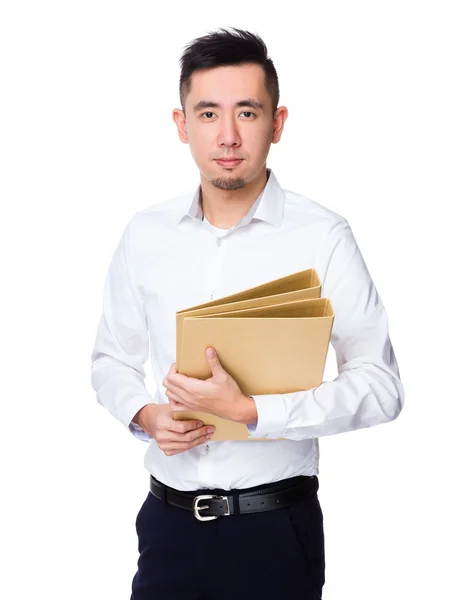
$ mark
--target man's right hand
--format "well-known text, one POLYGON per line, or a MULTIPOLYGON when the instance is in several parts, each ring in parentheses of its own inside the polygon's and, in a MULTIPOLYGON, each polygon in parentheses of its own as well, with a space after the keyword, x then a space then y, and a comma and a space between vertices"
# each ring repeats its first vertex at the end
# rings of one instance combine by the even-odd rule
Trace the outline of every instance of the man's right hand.
POLYGON ((212 437, 215 427, 204 425, 202 421, 195 420, 183 421, 174 420, 173 416, 174 412, 169 404, 158 404, 150 403, 141 408, 133 419, 133 422, 138 424, 143 430, 155 439, 160 449, 168 456, 176 455, 208 441, 212 437))

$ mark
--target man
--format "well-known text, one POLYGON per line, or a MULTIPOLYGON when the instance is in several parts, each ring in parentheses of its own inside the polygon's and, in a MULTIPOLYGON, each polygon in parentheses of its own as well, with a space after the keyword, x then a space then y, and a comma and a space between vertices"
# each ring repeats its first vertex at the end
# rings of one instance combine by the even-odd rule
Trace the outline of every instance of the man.
POLYGON ((377 425, 395 419, 401 411, 404 395, 388 330, 387 315, 345 218, 301 195, 282 189, 266 162, 271 144, 279 142, 288 113, 286 106, 278 107, 279 90, 276 72, 263 41, 256 35, 234 28, 211 33, 187 45, 181 60, 180 96, 182 108, 172 111, 180 140, 188 145, 200 173, 200 184, 194 192, 160 202, 137 213, 130 221, 115 252, 106 278, 104 307, 92 356, 92 383, 99 401, 138 438, 150 443, 144 461, 150 476, 150 490, 136 518, 139 549, 138 569, 132 583, 132 599, 190 600, 258 597, 309 600, 321 598, 325 577, 323 517, 317 494, 318 482, 319 437, 377 425), (316 268, 322 283, 322 296, 331 299, 335 315, 331 341, 336 353, 339 376, 312 389, 285 394, 244 396, 235 380, 224 370, 216 353, 206 354, 212 377, 203 381, 176 372, 175 312, 311 267, 316 268), (209 441, 213 429, 199 421, 175 421, 174 411, 189 409, 201 410, 246 424, 253 438, 267 437, 267 441, 209 441), (145 390, 143 366, 149 356, 151 342, 151 363, 158 388, 154 398, 145 390))

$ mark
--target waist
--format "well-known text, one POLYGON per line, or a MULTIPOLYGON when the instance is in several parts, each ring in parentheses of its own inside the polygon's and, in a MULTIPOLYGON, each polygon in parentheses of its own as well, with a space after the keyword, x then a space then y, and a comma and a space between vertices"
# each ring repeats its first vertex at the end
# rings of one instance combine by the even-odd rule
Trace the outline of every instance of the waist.
POLYGON ((293 487, 306 482, 312 479, 318 481, 317 475, 309 476, 300 475, 276 481, 243 488, 228 488, 228 489, 216 487, 210 488, 201 487, 196 489, 188 490, 179 490, 159 480, 151 474, 150 478, 150 482, 163 485, 171 490, 194 497, 206 493, 219 495, 222 494, 229 494, 235 491, 239 494, 256 494, 262 490, 268 493, 275 492, 293 487))
POLYGON ((297 476, 310 476, 319 474, 319 454, 318 439, 298 441, 283 440, 275 441, 225 441, 209 442, 209 449, 199 447, 168 458, 158 447, 156 441, 152 443, 145 454, 144 463, 146 470, 162 482, 176 489, 185 491, 203 489, 242 489, 287 479, 297 476))
POLYGON ((196 490, 184 491, 177 490, 164 484, 151 475, 150 482, 150 492, 158 499, 177 508, 191 512, 199 521, 207 521, 238 514, 245 514, 278 510, 303 501, 317 492, 319 487, 318 476, 299 476, 267 484, 240 489, 225 490, 220 488, 208 489, 201 488, 196 490))

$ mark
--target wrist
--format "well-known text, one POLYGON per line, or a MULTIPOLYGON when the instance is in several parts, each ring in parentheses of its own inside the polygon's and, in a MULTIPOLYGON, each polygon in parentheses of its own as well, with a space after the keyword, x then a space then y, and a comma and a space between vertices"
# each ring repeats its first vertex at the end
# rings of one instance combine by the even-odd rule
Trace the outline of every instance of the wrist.
POLYGON ((147 434, 152 435, 153 423, 154 419, 154 415, 158 406, 156 403, 148 403, 141 408, 136 414, 133 418, 132 421, 144 430, 147 434))
POLYGON ((254 399, 251 397, 246 396, 242 396, 242 400, 240 406, 239 415, 237 421, 240 423, 247 425, 253 424, 257 424, 258 420, 258 416, 257 409, 254 399))

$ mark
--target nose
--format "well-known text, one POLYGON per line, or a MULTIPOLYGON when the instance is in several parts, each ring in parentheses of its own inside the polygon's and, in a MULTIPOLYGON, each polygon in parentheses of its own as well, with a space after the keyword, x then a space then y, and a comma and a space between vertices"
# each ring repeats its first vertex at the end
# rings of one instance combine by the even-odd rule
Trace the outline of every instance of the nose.
POLYGON ((218 145, 221 147, 235 147, 240 146, 241 140, 239 132, 237 123, 233 116, 223 116, 220 123, 220 128, 218 136, 218 145))

